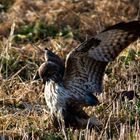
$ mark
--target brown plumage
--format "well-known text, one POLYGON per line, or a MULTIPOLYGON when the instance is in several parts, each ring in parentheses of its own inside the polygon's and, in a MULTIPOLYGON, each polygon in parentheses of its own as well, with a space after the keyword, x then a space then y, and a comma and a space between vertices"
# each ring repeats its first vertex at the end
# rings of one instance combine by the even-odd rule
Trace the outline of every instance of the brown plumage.
MULTIPOLYGON (((45 84, 45 90, 44 92, 47 105, 53 118, 55 122, 59 122, 59 120, 64 120, 65 125, 68 126, 81 127, 85 127, 90 117, 81 109, 85 106, 93 106, 99 104, 99 102, 95 95, 97 93, 101 93, 103 88, 102 83, 105 69, 108 63, 116 58, 122 50, 126 48, 129 44, 135 41, 140 35, 140 21, 133 21, 126 23, 120 23, 110 27, 93 37, 87 40, 77 47, 72 50, 67 56, 64 67, 64 62, 55 54, 48 50, 45 51, 45 62, 40 66, 39 71, 40 76, 43 80, 45 84)), ((99 121, 92 118, 91 117, 89 125, 100 125, 99 121)))

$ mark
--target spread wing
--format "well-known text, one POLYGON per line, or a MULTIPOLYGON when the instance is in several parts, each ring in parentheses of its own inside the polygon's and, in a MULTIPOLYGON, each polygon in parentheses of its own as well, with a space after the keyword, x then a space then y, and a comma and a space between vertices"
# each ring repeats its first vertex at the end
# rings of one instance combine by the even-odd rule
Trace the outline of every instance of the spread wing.
POLYGON ((73 50, 71 51, 67 57, 65 64, 64 83, 65 88, 67 88, 70 92, 71 96, 73 97, 74 101, 84 105, 94 105, 98 103, 96 96, 95 98, 95 93, 99 93, 102 92, 102 83, 105 69, 108 63, 109 62, 115 59, 123 49, 127 47, 130 43, 134 42, 140 35, 140 21, 132 21, 134 22, 124 23, 120 23, 113 26, 105 30, 94 37, 90 39, 89 39, 73 50))

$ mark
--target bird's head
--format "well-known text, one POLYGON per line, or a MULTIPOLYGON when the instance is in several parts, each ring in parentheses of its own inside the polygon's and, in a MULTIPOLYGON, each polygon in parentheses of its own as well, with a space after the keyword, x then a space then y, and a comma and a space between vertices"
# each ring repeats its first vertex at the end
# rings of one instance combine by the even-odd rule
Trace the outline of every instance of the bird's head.
POLYGON ((62 71, 61 67, 57 64, 53 62, 49 61, 48 62, 44 62, 43 65, 42 63, 38 70, 38 74, 41 79, 43 79, 43 82, 45 85, 46 81, 52 80, 56 82, 61 82, 63 77, 62 72, 62 71))
POLYGON ((64 74, 64 64, 63 60, 60 59, 59 56, 58 56, 49 50, 47 49, 45 49, 45 62, 42 64, 40 66, 37 72, 37 74, 35 78, 36 79, 40 78, 43 79, 43 82, 45 85, 46 81, 52 80, 56 82, 61 82, 64 74))

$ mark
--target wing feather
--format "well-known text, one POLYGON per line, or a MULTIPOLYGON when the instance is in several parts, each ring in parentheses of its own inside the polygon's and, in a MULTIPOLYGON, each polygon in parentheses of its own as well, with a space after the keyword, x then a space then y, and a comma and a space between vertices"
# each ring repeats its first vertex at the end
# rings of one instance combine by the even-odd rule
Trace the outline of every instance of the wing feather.
POLYGON ((106 66, 107 66, 108 62, 114 60, 123 49, 127 47, 130 43, 136 40, 140 35, 140 21, 132 21, 134 22, 125 23, 121 23, 113 26, 93 37, 89 39, 74 49, 70 52, 66 59, 65 65, 65 69, 64 78, 63 80, 65 88, 67 88, 75 99, 73 100, 77 101, 82 104, 87 105, 95 105, 95 97, 91 95, 93 95, 98 92, 98 93, 102 92, 102 83, 105 70, 106 66))
POLYGON ((122 50, 126 48, 129 44, 137 39, 140 34, 140 21, 132 21, 134 22, 124 23, 120 23, 109 28, 100 33, 101 34, 96 35, 96 39, 101 40, 101 43, 95 49, 94 45, 89 51, 89 56, 94 58, 96 60, 100 61, 104 61, 108 62, 114 60, 119 54, 122 50))

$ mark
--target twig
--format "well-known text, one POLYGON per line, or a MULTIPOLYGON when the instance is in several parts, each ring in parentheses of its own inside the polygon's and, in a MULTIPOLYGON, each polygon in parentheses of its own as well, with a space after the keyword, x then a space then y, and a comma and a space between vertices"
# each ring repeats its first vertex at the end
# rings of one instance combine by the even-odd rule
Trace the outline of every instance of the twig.
POLYGON ((13 75, 12 75, 11 79, 12 79, 16 76, 29 65, 27 64, 24 66, 13 75))
POLYGON ((112 115, 112 110, 107 121, 104 129, 101 133, 98 140, 100 140, 103 134, 107 128, 107 127, 109 123, 109 121, 112 115))

